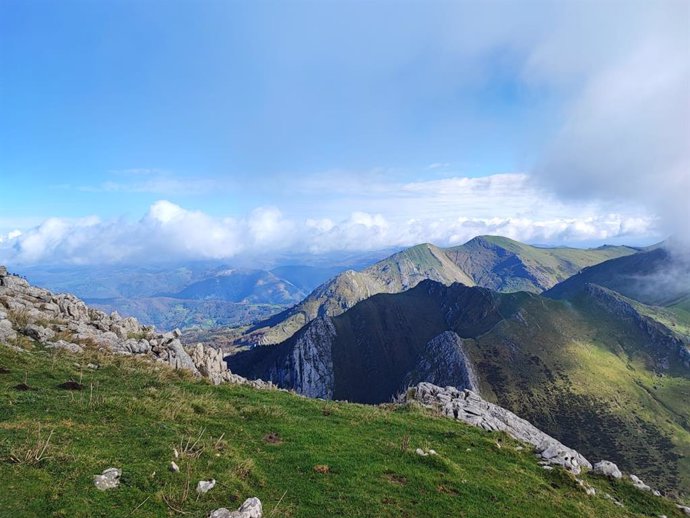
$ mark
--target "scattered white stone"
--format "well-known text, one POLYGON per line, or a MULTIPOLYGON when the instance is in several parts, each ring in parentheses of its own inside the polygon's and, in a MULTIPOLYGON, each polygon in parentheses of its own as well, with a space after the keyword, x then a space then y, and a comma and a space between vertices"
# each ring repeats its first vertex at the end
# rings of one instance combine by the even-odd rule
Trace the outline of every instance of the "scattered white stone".
POLYGON ((214 511, 210 514, 209 518, 262 518, 263 514, 262 505, 259 499, 254 497, 246 500, 237 511, 230 511, 226 508, 221 508, 214 511))
POLYGON ((247 498, 237 511, 231 511, 223 507, 212 512, 209 518, 263 518, 263 510, 261 505, 261 501, 257 498, 247 498))
POLYGON ((108 468, 99 475, 95 475, 93 480, 95 485, 98 489, 103 491, 115 488, 119 486, 121 474, 121 470, 117 468, 108 468))
POLYGON ((428 452, 430 455, 437 455, 437 452, 435 450, 431 449, 429 449, 428 452))
POLYGON ((596 474, 606 476, 611 478, 618 479, 622 478, 622 473, 615 463, 609 461, 603 460, 593 465, 593 473, 596 474))
POLYGON ((173 452, 175 459, 178 459, 179 457, 179 453, 177 449, 175 448, 174 447, 173 452))
POLYGON ((205 481, 203 480, 198 482, 196 489, 196 491, 200 494, 204 494, 211 490, 211 489, 215 487, 216 483, 215 479, 210 479, 212 480, 205 481))
POLYGON ((677 504, 676 507, 682 512, 686 515, 690 516, 690 507, 677 504))
POLYGON ((630 478, 633 484, 633 486, 640 490, 645 491, 651 491, 651 487, 644 483, 640 478, 633 474, 632 475, 631 473, 630 478))
POLYGON ((576 478, 576 480, 579 486, 583 488, 588 496, 595 496, 596 494, 596 489, 582 480, 576 478))
POLYGON ((95 370, 99 369, 99 365, 91 363, 88 363, 87 366, 87 368, 94 370, 95 370))
POLYGON ((170 471, 176 473, 180 471, 179 466, 173 461, 171 461, 169 468, 170 471))
POLYGON ((427 453, 423 450, 421 448, 417 448, 415 451, 416 454, 422 456, 428 456, 428 453, 427 453))

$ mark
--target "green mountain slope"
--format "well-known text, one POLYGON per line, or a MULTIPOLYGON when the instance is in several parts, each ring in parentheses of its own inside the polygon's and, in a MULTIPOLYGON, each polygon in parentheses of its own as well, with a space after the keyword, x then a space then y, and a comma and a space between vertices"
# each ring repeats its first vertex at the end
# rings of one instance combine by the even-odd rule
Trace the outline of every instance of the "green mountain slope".
POLYGON ((686 491, 690 486, 690 369, 675 338, 650 333, 649 329, 602 307, 599 297, 586 293, 567 303, 524 292, 505 294, 459 285, 445 286, 428 280, 402 294, 373 296, 333 319, 330 329, 321 318, 279 346, 257 348, 228 358, 231 368, 244 376, 267 379, 308 394, 371 403, 386 401, 405 388, 409 374, 421 371, 431 376, 458 355, 451 347, 437 365, 422 365, 431 340, 449 330, 461 337, 463 351, 476 375, 482 396, 512 411, 591 459, 611 458, 614 462, 670 491, 686 491))
POLYGON ((371 266, 360 272, 349 270, 340 274, 316 289, 300 303, 289 309, 251 327, 243 340, 252 343, 272 344, 280 342, 288 338, 319 315, 337 315, 348 309, 358 302, 378 293, 397 293, 414 286, 423 280, 430 279, 448 284, 455 282, 473 284, 472 280, 447 257, 442 249, 429 244, 422 244, 402 251, 371 266))
POLYGON ((630 247, 620 246, 604 246, 592 249, 580 249, 564 247, 546 248, 532 246, 499 236, 480 236, 460 246, 446 249, 446 254, 464 271, 472 278, 475 284, 503 292, 526 291, 538 293, 547 289, 575 274, 585 267, 600 263, 613 258, 634 254, 639 250, 630 247))
POLYGON ((440 417, 414 406, 368 406, 312 400, 277 391, 260 391, 233 385, 214 386, 165 368, 127 358, 88 352, 83 355, 50 354, 36 346, 31 352, 17 352, 0 345, 0 476, 4 482, 0 497, 0 515, 10 517, 68 516, 73 517, 203 517, 218 507, 236 508, 246 497, 257 496, 264 502, 264 517, 374 516, 379 517, 517 517, 611 518, 655 516, 681 517, 673 502, 636 490, 629 484, 586 475, 582 478, 597 489, 597 496, 587 496, 572 476, 561 470, 545 471, 530 451, 501 434, 494 434, 440 417), (122 481, 119 487, 102 493, 93 486, 92 477, 110 466, 122 468, 122 481), (216 478, 216 487, 202 496, 193 490, 198 480, 216 478), (57 386, 70 379, 79 380, 87 389, 67 392, 57 386), (180 453, 178 474, 168 471, 175 447, 180 453), (438 456, 422 457, 414 453, 416 447, 436 449, 438 456), (79 367, 88 363, 99 364, 98 370, 79 367), (609 494, 623 505, 619 506, 603 495, 609 494), (26 391, 15 388, 25 383, 26 391))
POLYGON ((636 253, 634 248, 609 246, 585 250, 569 248, 539 248, 501 237, 480 236, 459 247, 442 249, 430 244, 417 245, 393 255, 360 272, 346 271, 317 288, 299 304, 251 327, 237 343, 244 344, 276 344, 288 338, 319 315, 338 315, 366 298, 379 293, 399 293, 427 279, 447 284, 459 282, 469 286, 478 285, 505 292, 524 291, 540 292, 576 273, 582 268, 615 257, 636 253))

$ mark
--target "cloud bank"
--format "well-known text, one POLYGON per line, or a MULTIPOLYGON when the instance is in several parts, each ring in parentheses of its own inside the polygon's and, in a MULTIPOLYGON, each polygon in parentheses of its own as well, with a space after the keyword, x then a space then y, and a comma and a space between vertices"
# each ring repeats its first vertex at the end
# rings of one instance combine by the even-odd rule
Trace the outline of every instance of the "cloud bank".
MULTIPOLYGON (((354 201, 348 196, 329 200, 327 204, 335 214, 354 205, 362 208, 339 217, 316 214, 312 217, 286 214, 276 207, 259 207, 240 218, 216 216, 197 210, 190 210, 170 201, 162 200, 152 204, 145 215, 136 221, 121 219, 104 220, 95 216, 77 219, 51 218, 35 227, 0 236, 0 262, 12 264, 57 264, 144 263, 201 259, 228 259, 238 256, 264 256, 283 252, 310 253, 375 250, 431 242, 444 246, 460 244, 480 234, 498 234, 524 241, 540 243, 564 243, 649 240, 656 232, 656 219, 641 211, 623 210, 619 207, 574 203, 564 204, 546 192, 534 188, 529 177, 518 173, 479 178, 451 178, 424 182, 379 184, 373 187, 373 192, 354 201)), ((321 212, 317 192, 307 196, 313 203, 313 213, 321 212)))

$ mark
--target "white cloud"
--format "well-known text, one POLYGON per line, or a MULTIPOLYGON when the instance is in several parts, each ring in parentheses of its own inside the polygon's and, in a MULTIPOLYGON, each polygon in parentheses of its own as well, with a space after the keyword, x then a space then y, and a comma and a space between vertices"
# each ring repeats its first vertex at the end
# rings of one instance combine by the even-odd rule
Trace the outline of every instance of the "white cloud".
POLYGON ((381 182, 372 193, 354 199, 349 195, 319 204, 317 195, 310 197, 307 210, 287 216, 275 207, 258 207, 242 218, 216 217, 201 211, 189 210, 167 200, 156 201, 139 221, 103 220, 93 217, 78 219, 50 218, 39 225, 0 239, 0 262, 19 263, 74 263, 149 262, 175 260, 231 258, 238 255, 270 255, 286 251, 319 253, 342 250, 372 250, 430 242, 443 246, 459 244, 479 234, 498 234, 524 241, 542 243, 603 242, 607 241, 650 242, 658 235, 657 220, 639 208, 576 202, 564 203, 535 186, 525 174, 507 174, 481 178, 454 178, 402 184, 381 182), (325 208, 331 209, 331 216, 302 214, 325 208))

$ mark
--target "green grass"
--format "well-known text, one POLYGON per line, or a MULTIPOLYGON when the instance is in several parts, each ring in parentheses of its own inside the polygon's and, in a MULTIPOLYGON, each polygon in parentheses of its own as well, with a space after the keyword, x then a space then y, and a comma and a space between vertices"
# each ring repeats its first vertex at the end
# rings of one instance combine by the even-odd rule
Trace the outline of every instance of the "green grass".
POLYGON ((370 406, 309 400, 279 391, 260 391, 238 386, 214 386, 181 373, 128 358, 98 355, 90 352, 82 356, 51 354, 38 348, 22 354, 0 346, 0 477, 4 484, 0 496, 0 517, 175 516, 201 516, 218 507, 236 508, 246 497, 257 496, 264 502, 265 517, 383 516, 532 517, 565 517, 680 516, 672 502, 636 491, 630 485, 587 476, 586 480, 599 489, 599 495, 589 498, 565 471, 544 471, 528 449, 519 451, 509 438, 463 425, 412 406, 370 406), (122 485, 113 491, 99 492, 92 484, 92 476, 111 466, 123 469, 122 485), (218 486, 199 498, 194 491, 198 479, 216 478, 218 486), (179 458, 180 474, 167 471, 175 447, 181 452, 189 450, 179 458), (86 390, 66 391, 57 386, 68 379, 80 380, 86 390), (437 457, 420 457, 413 452, 418 447, 436 449, 437 457), (51 436, 41 461, 27 459, 27 454, 40 451, 51 436), (625 504, 623 509, 601 496, 606 491, 625 504), (102 368, 94 371, 74 364, 98 363, 102 368), (315 465, 328 465, 329 473, 314 472, 315 465), (24 382, 32 388, 22 392, 13 387, 24 382), (268 434, 277 434, 278 441, 266 441, 268 434))

